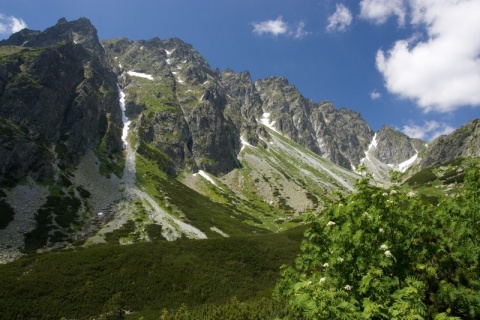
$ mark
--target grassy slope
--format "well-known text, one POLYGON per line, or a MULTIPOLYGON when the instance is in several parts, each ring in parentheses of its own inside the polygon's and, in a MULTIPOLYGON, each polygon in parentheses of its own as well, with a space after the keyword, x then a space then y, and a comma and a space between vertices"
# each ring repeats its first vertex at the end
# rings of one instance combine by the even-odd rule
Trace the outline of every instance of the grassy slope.
POLYGON ((437 203, 440 198, 446 195, 453 196, 458 193, 463 186, 463 181, 466 168, 472 159, 466 158, 458 158, 458 159, 439 165, 422 169, 412 174, 411 172, 417 168, 414 168, 403 175, 409 177, 404 180, 403 188, 406 190, 411 190, 429 199, 435 203, 437 203))
MULTIPOLYGON (((247 146, 243 149, 238 157, 242 165, 223 177, 218 178, 212 177, 216 182, 216 186, 199 177, 195 182, 190 182, 189 187, 193 184, 193 188, 213 200, 232 207, 241 212, 247 212, 262 222, 259 226, 274 232, 290 228, 303 222, 301 215, 306 211, 319 211, 335 199, 334 190, 347 194, 351 192, 335 178, 340 179, 346 184, 353 186, 357 176, 341 168, 275 132, 270 130, 272 141, 268 148, 247 146)), ((189 180, 185 176, 182 181, 189 180)))
POLYGON ((90 317, 101 314, 106 303, 116 295, 121 297, 123 308, 130 311, 147 310, 177 309, 182 303, 192 307, 208 304, 224 304, 235 295, 240 301, 271 296, 271 292, 279 274, 279 268, 282 264, 291 263, 298 252, 305 227, 293 229, 283 233, 275 234, 203 240, 167 242, 140 243, 127 246, 113 245, 98 245, 89 248, 35 255, 0 266, 0 278, 2 282, 0 289, 0 318, 5 319, 35 317, 39 319, 59 318, 63 316, 70 318, 90 317))
POLYGON ((189 188, 174 178, 168 176, 161 170, 162 166, 160 165, 162 154, 157 150, 150 148, 150 153, 145 152, 137 155, 137 183, 142 189, 148 193, 164 208, 173 214, 180 214, 183 219, 188 223, 198 228, 202 231, 209 237, 222 237, 217 233, 209 229, 213 227, 218 228, 229 235, 249 234, 256 233, 268 233, 269 231, 251 224, 261 224, 261 221, 245 212, 238 211, 234 205, 232 205, 213 201, 209 198, 189 188))

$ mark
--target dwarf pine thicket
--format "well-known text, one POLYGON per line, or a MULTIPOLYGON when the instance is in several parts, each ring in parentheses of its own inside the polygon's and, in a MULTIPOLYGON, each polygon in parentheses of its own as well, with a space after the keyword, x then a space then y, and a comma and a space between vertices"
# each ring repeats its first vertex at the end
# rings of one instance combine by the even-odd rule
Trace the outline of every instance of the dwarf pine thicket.
POLYGON ((480 163, 472 164, 465 177, 465 187, 459 195, 442 199, 436 206, 424 198, 407 193, 396 185, 387 190, 371 186, 367 178, 359 180, 357 187, 358 192, 330 207, 320 216, 310 216, 311 228, 306 231, 300 254, 296 260, 295 266, 282 266, 282 277, 277 285, 275 293, 277 297, 288 300, 293 314, 304 319, 425 319, 478 319, 480 314, 480 206, 478 202, 480 194, 480 163))

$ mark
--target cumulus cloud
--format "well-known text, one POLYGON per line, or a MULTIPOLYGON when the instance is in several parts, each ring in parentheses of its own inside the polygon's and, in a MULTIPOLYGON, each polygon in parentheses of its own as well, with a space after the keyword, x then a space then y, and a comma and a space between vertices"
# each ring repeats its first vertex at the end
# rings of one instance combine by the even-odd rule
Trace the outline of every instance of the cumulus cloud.
POLYGON ((277 36, 281 34, 284 34, 288 32, 288 26, 283 20, 281 16, 280 16, 275 20, 269 20, 261 22, 255 23, 253 23, 253 28, 254 26, 253 32, 258 35, 267 34, 271 34, 275 36, 277 36))
POLYGON ((285 22, 280 15, 276 20, 268 20, 266 21, 253 23, 253 32, 258 35, 269 34, 276 36, 283 35, 290 36, 296 38, 302 38, 309 34, 305 29, 305 23, 302 21, 292 26, 289 23, 285 22))
POLYGON ((480 0, 410 0, 411 23, 414 28, 425 28, 426 33, 423 42, 421 37, 414 36, 409 39, 396 41, 391 49, 387 51, 379 50, 376 56, 376 66, 383 76, 389 92, 414 101, 425 111, 450 112, 464 106, 480 106, 480 20, 478 16, 480 9, 480 0))
POLYGON ((3 36, 7 36, 11 34, 19 31, 27 27, 27 24, 20 18, 19 18, 12 16, 8 16, 4 14, 0 13, 0 37, 3 36))
POLYGON ((428 121, 424 121, 423 125, 418 125, 411 123, 408 125, 404 125, 402 129, 403 133, 412 138, 416 138, 421 139, 425 141, 430 141, 442 135, 449 134, 455 130, 455 129, 446 123, 433 120, 428 121))
POLYGON ((373 100, 379 99, 381 97, 381 93, 379 92, 375 89, 374 90, 370 92, 370 98, 373 100))
POLYGON ((328 19, 328 24, 326 28, 328 32, 336 32, 336 31, 340 32, 345 31, 352 21, 352 14, 350 10, 345 6, 342 4, 337 4, 336 6, 336 10, 328 19))
POLYGON ((377 24, 381 24, 387 21, 390 16, 397 16, 398 21, 399 25, 404 25, 405 21, 406 13, 407 9, 407 5, 404 0, 362 0, 360 3, 360 17, 367 20, 372 21, 377 24))

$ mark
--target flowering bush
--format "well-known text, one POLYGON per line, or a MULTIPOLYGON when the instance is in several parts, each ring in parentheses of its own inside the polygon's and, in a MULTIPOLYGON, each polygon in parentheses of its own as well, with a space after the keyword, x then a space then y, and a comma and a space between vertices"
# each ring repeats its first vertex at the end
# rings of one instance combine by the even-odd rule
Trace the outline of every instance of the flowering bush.
POLYGON ((293 312, 301 319, 417 319, 432 318, 439 319, 480 318, 480 208, 479 204, 480 186, 480 164, 474 164, 467 174, 464 192, 455 198, 445 198, 437 206, 401 190, 397 185, 388 190, 371 186, 367 178, 361 179, 357 186, 358 192, 330 207, 321 216, 311 218, 311 228, 305 232, 305 238, 301 246, 301 252, 294 266, 282 266, 282 279, 277 284, 276 295, 288 300, 293 312))

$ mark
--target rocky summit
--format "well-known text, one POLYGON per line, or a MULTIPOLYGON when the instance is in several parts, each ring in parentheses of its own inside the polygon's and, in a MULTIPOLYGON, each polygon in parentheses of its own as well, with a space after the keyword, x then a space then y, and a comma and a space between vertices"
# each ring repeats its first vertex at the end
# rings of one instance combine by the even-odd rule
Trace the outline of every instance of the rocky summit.
POLYGON ((478 156, 478 119, 448 136, 440 137, 430 145, 408 137, 390 126, 374 132, 358 112, 337 108, 329 101, 314 102, 305 97, 284 77, 271 77, 253 81, 249 73, 215 69, 190 45, 177 38, 133 41, 125 38, 99 41, 96 30, 85 17, 75 21, 59 20, 56 25, 43 31, 23 30, 0 42, 0 226, 0 252, 2 261, 11 260, 20 254, 73 244, 81 245, 102 242, 128 243, 161 239, 229 237, 233 235, 274 232, 302 224, 305 212, 317 212, 336 199, 336 195, 353 193, 355 182, 360 176, 354 170, 363 163, 380 185, 388 182, 391 170, 406 171, 412 166, 418 169, 461 157, 478 156))

